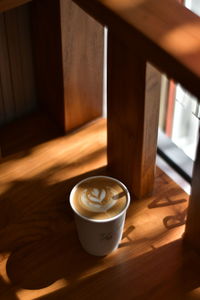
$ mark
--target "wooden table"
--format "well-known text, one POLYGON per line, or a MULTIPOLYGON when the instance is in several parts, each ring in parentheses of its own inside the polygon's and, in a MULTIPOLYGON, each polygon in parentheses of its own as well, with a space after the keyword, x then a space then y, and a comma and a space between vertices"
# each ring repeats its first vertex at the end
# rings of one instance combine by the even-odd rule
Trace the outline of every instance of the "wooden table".
POLYGON ((192 250, 182 250, 182 237, 184 230, 186 211, 188 204, 188 195, 160 170, 157 168, 155 186, 153 195, 136 201, 132 200, 127 216, 123 237, 118 249, 106 257, 99 258, 91 256, 83 251, 77 238, 73 215, 70 209, 68 201, 69 191, 76 182, 89 175, 98 174, 108 174, 106 170, 106 121, 101 119, 76 132, 64 137, 58 137, 31 148, 25 149, 2 160, 0 168, 0 191, 1 195, 0 210, 0 299, 109 299, 113 297, 119 299, 197 299, 192 297, 199 285, 198 265, 192 250))

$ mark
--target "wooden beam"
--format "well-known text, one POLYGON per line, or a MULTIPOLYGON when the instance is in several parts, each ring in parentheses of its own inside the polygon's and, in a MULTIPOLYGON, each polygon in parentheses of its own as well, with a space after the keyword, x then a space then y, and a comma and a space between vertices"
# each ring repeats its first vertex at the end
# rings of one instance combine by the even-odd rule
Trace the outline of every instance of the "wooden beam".
POLYGON ((75 128, 102 115, 103 95, 103 65, 104 55, 103 51, 104 37, 104 31, 103 26, 87 14, 74 3, 70 0, 60 0, 61 20, 62 50, 63 73, 65 108, 65 129, 70 130, 75 128))
POLYGON ((112 34, 108 33, 108 38, 108 166, 112 175, 122 180, 136 197, 140 198, 148 194, 152 191, 154 183, 155 160, 157 143, 157 133, 159 108, 160 76, 152 67, 148 66, 149 72, 146 72, 146 62, 137 52, 133 52, 122 42, 112 34), (146 86, 146 94, 145 91, 145 84, 146 86))
POLYGON ((37 96, 39 103, 43 106, 45 111, 48 111, 53 119, 62 129, 64 132, 64 93, 63 84, 62 61, 61 35, 60 20, 60 2, 58 1, 36 0, 32 2, 32 17, 33 39, 33 51, 35 62, 35 72, 36 78, 37 96))
POLYGON ((190 11, 174 0, 159 1, 155 0, 126 0, 122 1, 116 0, 97 0, 93 1, 89 0, 73 0, 94 17, 98 19, 101 23, 106 25, 122 39, 128 44, 131 49, 137 48, 144 57, 151 62, 168 75, 185 86, 193 94, 200 98, 199 80, 200 76, 200 18, 190 11))
POLYGON ((0 12, 3 12, 14 8, 20 6, 29 2, 33 0, 0 0, 0 12))
POLYGON ((103 78, 103 27, 90 17, 70 0, 65 1, 61 0, 36 0, 32 3, 33 19, 33 34, 35 55, 36 77, 39 101, 45 108, 64 131, 68 131, 74 129, 87 122, 101 116, 102 112, 103 78))
POLYGON ((192 190, 189 203, 188 214, 185 232, 185 236, 184 237, 186 242, 188 242, 196 249, 200 252, 200 238, 199 240, 200 234, 200 139, 196 155, 196 159, 194 165, 193 175, 192 180, 192 190))

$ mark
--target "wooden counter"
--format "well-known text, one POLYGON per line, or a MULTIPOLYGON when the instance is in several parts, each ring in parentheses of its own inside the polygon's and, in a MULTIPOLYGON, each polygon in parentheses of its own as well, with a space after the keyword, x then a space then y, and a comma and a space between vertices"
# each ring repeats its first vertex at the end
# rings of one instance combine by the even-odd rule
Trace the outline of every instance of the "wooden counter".
POLYGON ((160 170, 157 170, 154 192, 152 196, 138 201, 132 200, 128 213, 123 238, 118 249, 106 257, 98 258, 90 256, 82 250, 76 235, 74 220, 68 202, 69 191, 76 182, 82 178, 92 174, 106 174, 106 124, 104 119, 99 120, 67 136, 59 137, 11 155, 1 161, 0 170, 0 300, 49 299, 122 299, 197 299, 192 297, 196 295, 200 282, 198 261, 190 249, 183 252, 182 243, 186 211, 188 203, 188 195, 160 170))

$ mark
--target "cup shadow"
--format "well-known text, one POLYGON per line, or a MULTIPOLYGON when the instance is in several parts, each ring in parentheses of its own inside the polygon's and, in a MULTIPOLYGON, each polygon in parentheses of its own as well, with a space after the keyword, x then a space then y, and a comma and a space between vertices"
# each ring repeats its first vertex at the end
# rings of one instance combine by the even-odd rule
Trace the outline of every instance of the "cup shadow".
POLYGON ((45 179, 48 175, 43 173, 43 176, 30 179, 31 180, 13 181, 9 189, 2 195, 0 203, 0 252, 10 252, 6 267, 7 274, 12 284, 20 288, 31 289, 38 289, 46 287, 53 283, 60 278, 65 278, 71 282, 76 281, 77 278, 88 269, 101 263, 101 258, 91 256, 83 251, 78 240, 72 211, 67 200, 72 187, 79 181, 89 176, 100 175, 106 175, 106 168, 101 168, 53 185, 47 185, 45 179))

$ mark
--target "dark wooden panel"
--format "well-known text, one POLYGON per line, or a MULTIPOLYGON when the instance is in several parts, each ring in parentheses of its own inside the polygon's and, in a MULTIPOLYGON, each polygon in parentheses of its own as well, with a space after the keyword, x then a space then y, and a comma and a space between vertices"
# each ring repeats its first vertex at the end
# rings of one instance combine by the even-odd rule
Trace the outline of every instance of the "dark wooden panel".
POLYGON ((31 36, 30 15, 30 5, 24 5, 17 9, 18 25, 18 41, 20 45, 21 68, 21 70, 23 78, 23 90, 24 94, 25 106, 24 110, 27 112, 31 111, 36 105, 36 95, 35 78, 33 60, 33 56, 31 36))
POLYGON ((5 109, 4 104, 3 93, 2 89, 1 76, 0 78, 0 126, 3 122, 4 124, 5 116, 5 109))
POLYGON ((10 10, 5 13, 6 32, 8 44, 8 51, 11 74, 11 80, 13 93, 13 97, 15 102, 15 117, 19 117, 25 113, 25 112, 29 111, 31 107, 35 105, 35 90, 33 70, 31 45, 30 36, 29 13, 29 6, 25 6, 10 10))
POLYGON ((30 34, 30 16, 29 5, 25 5, 1 14, 0 17, 0 58, 0 75, 3 107, 0 108, 1 120, 1 124, 7 123, 31 111, 36 105, 36 94, 34 76, 31 39, 30 34))
POLYGON ((31 1, 32 0, 0 0, 0 12, 6 11, 11 9, 22 5, 27 3, 31 1))
POLYGON ((5 21, 7 33, 8 48, 8 52, 10 64, 11 74, 11 80, 13 92, 13 96, 15 103, 15 110, 16 116, 20 116, 21 112, 25 106, 25 96, 23 83, 24 81, 22 70, 21 57, 22 55, 21 50, 21 46, 19 42, 19 38, 18 17, 17 11, 18 10, 14 9, 7 12, 6 11, 5 17, 5 21))
POLYGON ((121 179, 137 197, 141 197, 152 191, 154 180, 155 160, 157 140, 157 128, 159 105, 159 94, 148 99, 148 95, 152 89, 156 89, 157 82, 150 75, 152 83, 146 75, 146 61, 136 52, 131 51, 125 44, 121 42, 113 35, 108 33, 108 164, 111 172, 116 177, 121 179), (147 80, 147 92, 145 96, 145 84, 147 80))
POLYGON ((4 111, 2 111, 2 122, 4 121, 8 121, 14 118, 15 114, 15 105, 13 92, 12 81, 11 72, 11 68, 9 58, 9 49, 7 41, 7 33, 5 21, 5 14, 0 14, 0 76, 1 86, 2 96, 2 100, 4 104, 4 111))
POLYGON ((60 1, 50 0, 36 0, 31 3, 32 13, 33 42, 33 48, 35 67, 36 81, 38 101, 43 104, 44 109, 50 112, 51 115, 64 131, 64 98, 63 77, 62 60, 61 37, 60 10, 60 1))
POLYGON ((61 17, 62 39, 63 65, 65 108, 65 114, 66 118, 65 123, 67 129, 72 129, 102 115, 103 85, 103 52, 104 34, 103 27, 83 11, 75 4, 70 0, 61 0, 61 17))
POLYGON ((37 84, 40 101, 45 104, 45 109, 49 110, 51 114, 65 131, 73 129, 97 117, 101 116, 102 109, 103 55, 103 28, 87 15, 78 7, 69 0, 67 1, 44 0, 40 1, 37 0, 33 2, 33 17, 34 39, 37 84))
POLYGON ((185 241, 190 243, 196 249, 200 252, 200 238, 199 240, 200 234, 200 141, 199 143, 196 155, 196 159, 194 165, 193 175, 192 180, 192 190, 189 204, 187 221, 185 233, 185 241))

